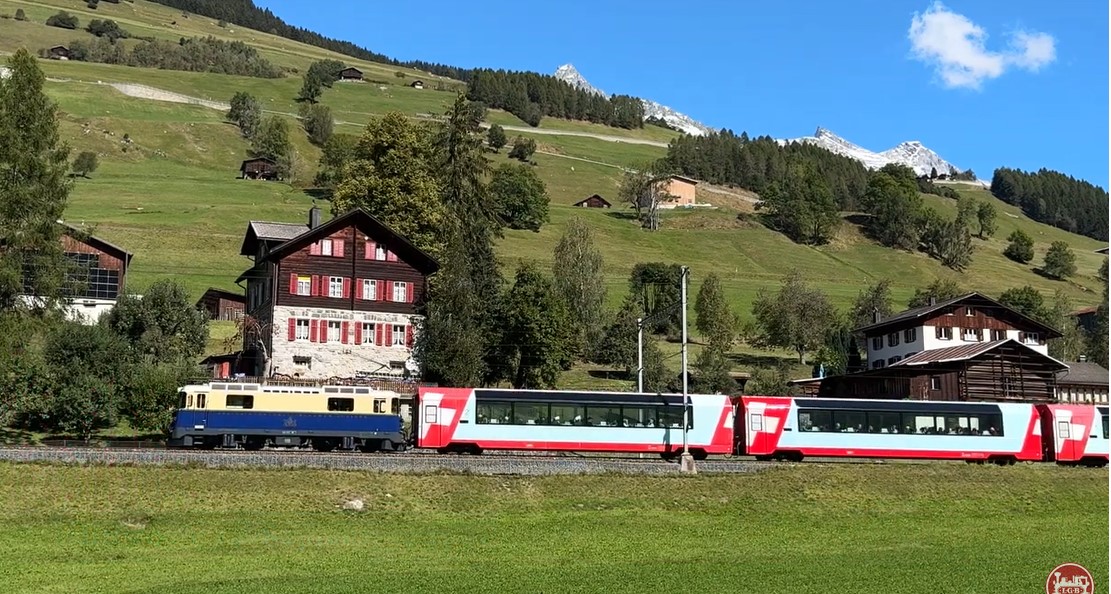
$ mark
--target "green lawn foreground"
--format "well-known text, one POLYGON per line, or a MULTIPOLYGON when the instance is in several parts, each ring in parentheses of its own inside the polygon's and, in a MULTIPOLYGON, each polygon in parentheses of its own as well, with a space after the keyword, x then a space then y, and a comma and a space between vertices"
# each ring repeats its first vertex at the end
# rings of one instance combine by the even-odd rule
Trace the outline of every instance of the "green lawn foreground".
POLYGON ((489 477, 462 475, 405 475, 303 470, 246 471, 172 468, 0 464, 0 545, 6 553, 0 572, 0 592, 159 592, 651 592, 1039 592, 1054 565, 1068 561, 1086 564, 1103 592, 1108 582, 1108 471, 1035 465, 1008 467, 931 464, 774 466, 750 475, 650 477, 625 476, 489 477), (357 496, 367 504, 362 512, 343 511, 340 504, 357 496))

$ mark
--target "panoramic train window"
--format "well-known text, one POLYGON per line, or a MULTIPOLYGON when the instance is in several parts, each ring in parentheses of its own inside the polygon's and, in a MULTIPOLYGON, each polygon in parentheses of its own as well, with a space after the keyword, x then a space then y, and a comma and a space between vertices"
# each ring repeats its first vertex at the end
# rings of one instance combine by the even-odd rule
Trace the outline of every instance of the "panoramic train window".
POLYGON ((349 412, 354 410, 354 398, 328 398, 327 403, 328 411, 349 412))
POLYGON ((798 415, 799 430, 813 432, 866 432, 871 433, 968 436, 1003 436, 1002 416, 998 414, 944 413, 924 412, 910 413, 895 411, 823 410, 814 409, 800 409, 798 415))
POLYGON ((228 395, 226 398, 226 408, 250 409, 253 408, 253 395, 228 395))
MULTIPOLYGON (((481 401, 476 404, 476 424, 555 425, 574 425, 583 426, 639 428, 682 427, 683 410, 682 406, 660 407, 637 405, 624 406, 609 404, 586 405, 536 402, 512 402, 481 401)), ((693 414, 688 420, 688 428, 693 428, 693 414)))

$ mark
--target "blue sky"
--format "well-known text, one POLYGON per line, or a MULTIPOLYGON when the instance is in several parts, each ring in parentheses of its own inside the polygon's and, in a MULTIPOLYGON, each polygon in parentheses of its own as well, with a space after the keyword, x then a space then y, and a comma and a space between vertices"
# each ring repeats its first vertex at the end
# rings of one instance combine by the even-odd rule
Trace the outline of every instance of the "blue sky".
POLYGON ((906 140, 919 140, 961 168, 971 168, 988 180, 996 167, 1049 168, 1108 187, 1108 4, 1096 1, 1047 2, 1030 0, 945 2, 892 0, 847 3, 810 0, 772 2, 709 0, 680 3, 646 0, 520 2, 499 0, 466 3, 444 0, 373 2, 350 0, 255 0, 288 22, 401 59, 419 59, 466 67, 490 67, 550 73, 564 63, 572 62, 590 82, 606 91, 655 99, 712 126, 781 138, 808 135, 819 125, 871 150, 882 151, 906 140))

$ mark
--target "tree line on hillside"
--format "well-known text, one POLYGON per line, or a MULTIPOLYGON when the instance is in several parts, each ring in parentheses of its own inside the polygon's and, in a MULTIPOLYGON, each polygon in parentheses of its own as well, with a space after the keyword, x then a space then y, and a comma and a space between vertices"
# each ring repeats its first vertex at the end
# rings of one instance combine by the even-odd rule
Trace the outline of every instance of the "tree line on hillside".
POLYGON ((304 28, 289 25, 269 10, 257 7, 252 0, 153 0, 158 3, 190 13, 204 16, 275 35, 298 42, 332 51, 363 60, 416 69, 465 82, 469 79, 472 70, 418 60, 402 61, 361 47, 349 42, 330 38, 304 28))
POLYGON ((606 97, 577 88, 553 76, 536 73, 486 69, 475 69, 468 84, 467 97, 473 101, 481 101, 492 107, 506 110, 532 126, 537 126, 543 116, 587 121, 628 129, 644 127, 644 109, 641 101, 631 96, 621 95, 606 97))
POLYGON ((280 78, 284 76, 283 70, 262 57, 256 49, 240 41, 225 41, 210 37, 181 38, 177 43, 162 40, 142 41, 129 49, 108 37, 99 37, 91 41, 75 40, 69 44, 70 59, 91 62, 195 72, 204 72, 265 78, 280 78))
POLYGON ((1017 169, 999 168, 994 173, 990 188, 993 195, 1022 209, 1025 214, 1034 220, 1102 241, 1108 241, 1108 192, 1102 188, 1052 170, 1041 169, 1036 172, 1027 172, 1017 169))
POLYGON ((67 320, 62 306, 75 288, 75 266, 63 252, 61 220, 73 185, 67 174, 69 149, 59 138, 57 107, 43 92, 45 78, 34 57, 21 48, 9 61, 10 75, 0 83, 0 169, 8 173, 0 178, 0 244, 5 248, 0 254, 0 425, 45 432, 71 434, 86 438, 94 431, 126 419, 135 430, 162 431, 168 426, 178 384, 199 371, 194 362, 208 340, 207 320, 176 282, 167 280, 154 283, 141 298, 122 294, 113 309, 94 326, 67 320))

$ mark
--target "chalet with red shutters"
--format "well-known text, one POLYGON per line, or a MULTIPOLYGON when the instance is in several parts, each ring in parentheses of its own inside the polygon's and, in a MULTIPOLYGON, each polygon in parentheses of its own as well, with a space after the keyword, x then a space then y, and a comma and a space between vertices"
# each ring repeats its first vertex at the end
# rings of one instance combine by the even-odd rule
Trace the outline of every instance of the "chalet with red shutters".
POLYGON ((308 225, 251 221, 240 252, 255 262, 236 282, 245 285, 247 315, 257 322, 254 328, 262 335, 245 337, 244 356, 250 362, 251 375, 265 376, 278 375, 311 379, 400 376, 416 370, 411 358, 420 305, 426 292, 427 278, 439 268, 435 260, 362 209, 356 209, 322 223, 318 207, 310 209, 308 225))

